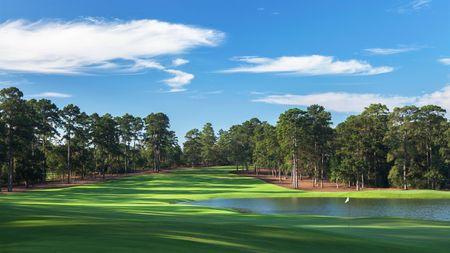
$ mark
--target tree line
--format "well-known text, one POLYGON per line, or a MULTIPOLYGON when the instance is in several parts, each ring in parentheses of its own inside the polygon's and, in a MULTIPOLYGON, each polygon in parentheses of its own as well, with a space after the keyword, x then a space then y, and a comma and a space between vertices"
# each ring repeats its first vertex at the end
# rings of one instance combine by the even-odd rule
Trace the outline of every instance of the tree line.
POLYGON ((181 155, 182 151, 174 132, 170 130, 169 118, 164 113, 151 113, 145 119, 128 114, 118 117, 114 117, 109 114, 100 115, 96 113, 89 115, 81 111, 78 106, 70 104, 60 109, 48 99, 35 99, 25 100, 22 93, 19 89, 12 87, 0 90, 0 188, 6 182, 8 191, 12 191, 14 184, 24 183, 27 187, 37 183, 42 183, 50 179, 60 178, 70 184, 75 176, 82 179, 88 176, 97 176, 105 178, 106 173, 126 173, 145 167, 158 171, 163 167, 178 166, 181 162, 181 155))
POLYGON ((407 106, 395 108, 391 111, 383 104, 371 104, 361 114, 351 116, 334 128, 332 127, 331 114, 320 105, 312 105, 303 110, 297 108, 288 110, 280 115, 276 126, 255 118, 231 127, 225 131, 220 129, 216 137, 210 123, 206 124, 202 130, 192 129, 185 135, 183 161, 191 166, 219 164, 232 165, 247 170, 251 167, 257 175, 262 168, 280 179, 284 177, 291 178, 293 188, 298 188, 302 178, 310 179, 315 187, 323 187, 325 179, 336 183, 336 188, 343 184, 358 190, 369 187, 427 188, 431 189, 448 188, 450 180, 450 124, 445 115, 447 111, 436 105, 416 106, 407 106))
POLYGON ((0 90, 0 186, 6 184, 9 191, 18 183, 28 186, 56 179, 72 183, 74 179, 83 179, 87 177, 104 177, 109 173, 127 173, 146 168, 158 171, 163 167, 189 166, 234 165, 236 169, 251 170, 256 174, 267 171, 278 178, 290 178, 293 187, 298 188, 303 179, 312 180, 314 187, 322 187, 326 180, 358 189, 370 187, 430 188, 435 189, 448 187, 450 179, 450 124, 445 116, 446 111, 439 106, 429 105, 420 107, 410 106, 395 108, 391 111, 382 104, 371 104, 361 114, 351 116, 333 128, 330 113, 322 106, 312 105, 303 110, 298 108, 290 109, 280 115, 276 125, 254 118, 215 133, 211 123, 206 123, 202 129, 192 129, 186 133, 182 149, 174 132, 170 128, 169 117, 163 113, 152 113, 143 118, 127 114, 116 118, 109 114, 100 115, 96 113, 89 115, 81 111, 77 105, 70 104, 60 109, 48 99, 24 99, 23 94, 19 89, 13 87, 0 90))

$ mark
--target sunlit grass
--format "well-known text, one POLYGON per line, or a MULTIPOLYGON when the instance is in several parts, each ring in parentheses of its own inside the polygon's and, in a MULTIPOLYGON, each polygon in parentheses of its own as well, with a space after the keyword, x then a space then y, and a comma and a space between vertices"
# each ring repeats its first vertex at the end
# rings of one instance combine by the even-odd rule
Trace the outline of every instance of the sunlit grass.
POLYGON ((199 252, 384 252, 449 252, 450 222, 429 221, 393 218, 346 218, 313 216, 241 214, 232 210, 203 207, 179 203, 212 198, 290 197, 345 197, 384 198, 450 198, 450 192, 432 191, 371 191, 344 193, 305 192, 287 189, 252 178, 239 176, 229 173, 229 168, 181 169, 170 173, 136 176, 97 184, 58 189, 35 190, 31 192, 0 195, 0 252, 199 252))

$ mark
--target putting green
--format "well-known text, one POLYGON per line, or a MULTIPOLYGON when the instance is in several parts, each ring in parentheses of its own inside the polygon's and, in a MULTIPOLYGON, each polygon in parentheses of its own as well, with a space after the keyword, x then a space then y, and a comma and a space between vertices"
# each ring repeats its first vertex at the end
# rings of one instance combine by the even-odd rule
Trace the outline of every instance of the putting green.
POLYGON ((180 169, 168 173, 129 177, 119 180, 90 185, 59 189, 38 190, 24 193, 0 194, 0 252, 153 252, 184 252, 365 252, 450 252, 450 222, 430 221, 390 218, 347 218, 293 215, 275 215, 241 214, 231 210, 217 209, 176 203, 210 198, 273 197, 303 196, 308 197, 350 196, 355 197, 450 198, 450 192, 426 191, 385 191, 350 193, 320 193, 295 191, 268 184, 253 178, 237 176, 229 173, 230 168, 180 169))

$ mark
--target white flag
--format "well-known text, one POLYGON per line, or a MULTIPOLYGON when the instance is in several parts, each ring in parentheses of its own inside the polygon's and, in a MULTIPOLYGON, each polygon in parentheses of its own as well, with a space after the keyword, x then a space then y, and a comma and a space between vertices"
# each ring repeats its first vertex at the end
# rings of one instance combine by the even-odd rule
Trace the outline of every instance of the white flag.
POLYGON ((350 199, 348 196, 345 201, 345 203, 348 203, 350 199))

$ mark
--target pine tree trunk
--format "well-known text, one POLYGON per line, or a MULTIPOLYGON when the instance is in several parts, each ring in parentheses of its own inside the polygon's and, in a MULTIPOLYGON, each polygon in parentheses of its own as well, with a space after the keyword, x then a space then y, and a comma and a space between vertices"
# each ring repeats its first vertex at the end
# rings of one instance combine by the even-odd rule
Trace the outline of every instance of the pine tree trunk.
POLYGON ((364 175, 362 172, 361 177, 361 189, 364 189, 365 185, 364 187, 364 175))
POLYGON ((8 183, 7 188, 8 192, 12 192, 13 190, 13 158, 10 150, 8 150, 8 183))
POLYGON ((70 184, 71 182, 71 172, 70 155, 70 151, 71 153, 70 146, 70 137, 68 138, 67 155, 67 168, 68 174, 67 183, 70 184))
POLYGON ((324 180, 323 173, 324 175, 323 170, 323 169, 322 167, 321 172, 320 186, 322 189, 324 184, 324 180))
POLYGON ((313 187, 316 187, 317 185, 317 164, 315 164, 314 167, 314 174, 313 178, 314 176, 313 181, 313 187))
POLYGON ((44 158, 43 156, 43 166, 42 170, 43 176, 42 174, 43 178, 43 182, 45 183, 47 178, 47 171, 46 164, 47 166, 46 161, 47 157, 46 142, 46 138, 44 135, 43 139, 43 143, 42 145, 44 158))
POLYGON ((8 166, 8 177, 7 190, 8 192, 12 192, 13 188, 13 155, 12 144, 11 129, 12 128, 8 127, 8 139, 7 137, 8 143, 7 142, 8 148, 7 154, 8 166))
POLYGON ((407 175, 406 162, 406 158, 403 164, 403 189, 406 190, 407 190, 407 175))

